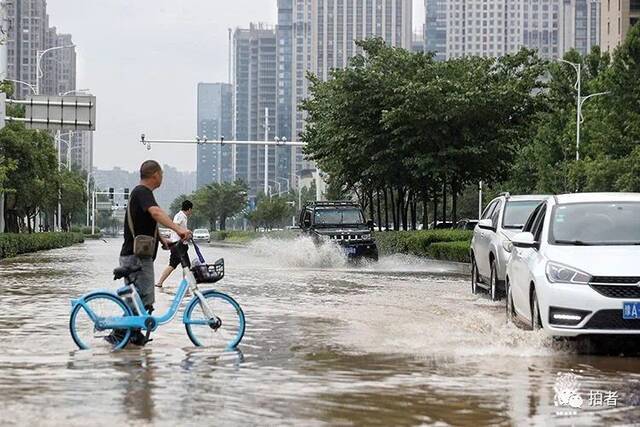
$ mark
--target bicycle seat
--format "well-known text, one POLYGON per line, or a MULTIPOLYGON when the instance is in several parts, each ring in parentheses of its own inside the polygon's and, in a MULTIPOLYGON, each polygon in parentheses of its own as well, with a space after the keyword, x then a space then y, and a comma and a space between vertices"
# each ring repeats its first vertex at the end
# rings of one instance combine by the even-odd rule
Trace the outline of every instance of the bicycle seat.
POLYGON ((139 265, 123 267, 118 267, 113 270, 114 277, 114 281, 122 278, 127 278, 133 273, 140 271, 143 267, 139 265))

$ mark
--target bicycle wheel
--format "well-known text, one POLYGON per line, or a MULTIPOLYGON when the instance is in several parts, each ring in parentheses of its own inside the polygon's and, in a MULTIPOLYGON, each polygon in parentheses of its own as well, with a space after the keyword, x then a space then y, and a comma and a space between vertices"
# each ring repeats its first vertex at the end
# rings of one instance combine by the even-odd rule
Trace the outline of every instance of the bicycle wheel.
MULTIPOLYGON (((77 304, 72 311, 69 324, 71 334, 74 341, 80 349, 93 349, 97 348, 114 349, 121 349, 127 344, 131 334, 131 329, 126 329, 114 330, 110 329, 100 330, 97 329, 94 322, 83 305, 77 304)), ((106 293, 96 293, 85 298, 84 303, 94 316, 99 317, 110 317, 131 316, 132 314, 130 309, 123 300, 113 295, 106 293)))
POLYGON ((240 306, 234 299, 227 295, 213 290, 202 292, 207 303, 215 315, 221 322, 218 327, 211 325, 208 318, 204 313, 198 297, 193 298, 185 310, 184 321, 187 333, 191 341, 197 346, 208 346, 229 349, 233 349, 240 343, 245 331, 245 321, 244 314, 240 306))

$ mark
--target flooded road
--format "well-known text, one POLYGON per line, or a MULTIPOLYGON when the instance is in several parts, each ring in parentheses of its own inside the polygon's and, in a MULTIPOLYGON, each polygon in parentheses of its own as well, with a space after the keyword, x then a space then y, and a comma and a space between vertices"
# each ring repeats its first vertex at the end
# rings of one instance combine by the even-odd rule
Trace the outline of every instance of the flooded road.
MULTIPOLYGON (((117 288, 110 273, 117 262, 120 241, 108 240, 25 256, 0 262, 0 425, 226 425, 410 425, 421 424, 486 425, 558 424, 563 425, 635 424, 640 416, 640 357, 599 356, 574 343, 557 343, 540 335, 505 325, 503 305, 471 294, 469 283, 459 267, 404 256, 384 257, 376 264, 350 266, 332 249, 317 251, 309 241, 259 241, 246 248, 204 247, 206 259, 226 258, 226 276, 215 287, 239 300, 247 319, 247 332, 238 352, 225 352, 195 348, 187 338, 183 323, 176 321, 157 330, 149 346, 117 352, 77 351, 68 331, 70 299, 97 288, 117 288), (575 390, 584 400, 580 408, 553 406, 558 374, 575 373, 575 390)), ((165 291, 157 294, 156 313, 163 312, 169 305, 180 274, 174 272, 165 291)), ((156 265, 156 277, 165 266, 169 255, 162 252, 156 265)))

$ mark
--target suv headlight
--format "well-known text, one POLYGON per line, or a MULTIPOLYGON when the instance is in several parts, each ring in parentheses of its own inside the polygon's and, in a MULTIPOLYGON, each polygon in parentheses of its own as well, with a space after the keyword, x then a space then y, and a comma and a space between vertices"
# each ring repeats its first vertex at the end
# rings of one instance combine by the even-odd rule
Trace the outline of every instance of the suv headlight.
POLYGON ((371 240, 371 234, 364 234, 360 236, 362 240, 371 240))
POLYGON ((577 269, 553 262, 548 262, 546 266, 546 278, 552 283, 584 284, 588 284, 591 279, 590 275, 577 269))

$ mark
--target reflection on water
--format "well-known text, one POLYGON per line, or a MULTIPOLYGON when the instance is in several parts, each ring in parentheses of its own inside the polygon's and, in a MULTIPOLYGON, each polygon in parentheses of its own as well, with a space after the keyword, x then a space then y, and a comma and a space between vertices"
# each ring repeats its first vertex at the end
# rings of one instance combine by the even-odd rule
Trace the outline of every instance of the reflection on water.
MULTIPOLYGON (((118 241, 93 241, 79 246, 20 257, 0 263, 0 424, 93 425, 146 424, 179 425, 223 419, 225 424, 434 424, 476 425, 493 424, 635 424, 640 403, 640 365, 634 347, 590 341, 556 341, 505 325, 502 305, 471 295, 461 267, 402 256, 383 258, 378 264, 350 265, 331 247, 318 252, 303 239, 295 242, 259 241, 247 248, 205 248, 206 258, 226 257, 226 278, 215 286, 232 295, 244 306, 248 331, 239 351, 227 352, 192 347, 179 320, 155 332, 150 346, 117 352, 77 351, 68 333, 69 299, 95 288, 116 288, 110 272, 117 261, 118 241), (575 372, 585 405, 578 410, 554 407, 554 387, 558 372, 575 372), (617 407, 587 406, 590 391, 617 391, 617 407), (624 358, 608 350, 615 347, 625 352, 624 358)), ((167 309, 179 277, 175 273, 165 291, 157 294, 159 312, 167 309)), ((168 259, 163 252, 156 266, 158 274, 168 259)))

